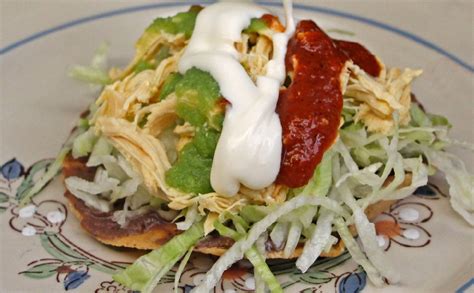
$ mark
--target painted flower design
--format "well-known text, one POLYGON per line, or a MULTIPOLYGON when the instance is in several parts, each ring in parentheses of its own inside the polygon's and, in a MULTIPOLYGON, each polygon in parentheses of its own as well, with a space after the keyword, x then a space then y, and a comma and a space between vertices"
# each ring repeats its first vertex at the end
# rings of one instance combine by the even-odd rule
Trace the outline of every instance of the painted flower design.
POLYGON ((38 204, 32 203, 24 207, 15 206, 11 212, 13 216, 10 220, 10 225, 12 229, 26 236, 31 236, 39 234, 53 234, 60 233, 63 224, 67 216, 67 210, 64 204, 53 200, 47 200, 38 204))
POLYGON ((0 171, 2 175, 6 180, 11 181, 17 179, 23 175, 24 173, 24 168, 22 164, 15 158, 14 158, 9 161, 5 163, 0 167, 0 171))
POLYGON ((66 291, 69 290, 74 289, 80 286, 86 280, 90 277, 90 276, 87 271, 72 271, 67 274, 64 280, 63 286, 66 291))
POLYGON ((367 276, 365 272, 363 271, 359 271, 361 272, 355 272, 349 273, 342 275, 341 276, 338 283, 338 293, 357 293, 362 292, 366 285, 367 280, 367 276))
POLYGON ((254 270, 248 267, 245 262, 240 262, 230 268, 224 273, 220 282, 220 285, 223 290, 238 290, 242 292, 254 292, 256 287, 254 275, 250 273, 254 270))
POLYGON ((447 193, 446 193, 437 185, 433 183, 429 182, 428 184, 420 187, 416 189, 413 195, 420 198, 430 200, 437 200, 441 198, 441 196, 444 197, 448 197, 447 193))
POLYGON ((3 192, 0 191, 0 213, 6 211, 10 205, 10 198, 7 193, 3 192))
POLYGON ((123 285, 116 282, 112 280, 113 281, 103 281, 99 286, 94 292, 97 293, 134 293, 138 291, 133 291, 126 288, 123 285))
POLYGON ((138 291, 133 291, 126 288, 122 285, 113 280, 111 281, 104 281, 100 283, 99 288, 98 288, 93 292, 98 293, 133 293, 138 291))
POLYGON ((28 194, 35 184, 47 170, 48 166, 52 163, 53 159, 46 159, 35 162, 25 171, 24 166, 16 159, 14 158, 0 165, 0 213, 5 211, 14 206, 24 198, 28 194))
POLYGON ((376 219, 375 224, 379 244, 386 252, 391 246, 392 242, 405 247, 423 247, 429 244, 431 240, 431 235, 426 229, 422 227, 422 224, 430 220, 433 215, 431 208, 426 204, 419 202, 410 202, 402 201, 395 204, 391 207, 389 212, 381 215, 376 219))
POLYGON ((62 284, 65 291, 77 288, 89 278, 89 267, 82 263, 74 261, 65 262, 61 260, 57 259, 46 258, 28 263, 28 270, 18 273, 34 279, 43 279, 55 276, 56 281, 62 284))

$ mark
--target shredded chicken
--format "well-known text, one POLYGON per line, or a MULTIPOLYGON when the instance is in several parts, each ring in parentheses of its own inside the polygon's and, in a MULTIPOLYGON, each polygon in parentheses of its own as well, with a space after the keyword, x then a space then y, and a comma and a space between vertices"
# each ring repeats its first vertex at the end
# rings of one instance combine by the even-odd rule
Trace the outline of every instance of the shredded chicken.
POLYGON ((134 118, 140 117, 147 111, 141 108, 151 102, 153 98, 157 95, 167 77, 172 73, 177 71, 177 65, 179 58, 182 54, 181 51, 174 55, 163 60, 156 70, 145 70, 137 74, 133 73, 128 76, 124 79, 107 86, 103 91, 96 102, 99 108, 91 122, 93 122, 99 117, 131 118, 133 120, 140 120, 134 118))
POLYGON ((176 150, 179 151, 188 143, 191 142, 191 141, 194 136, 195 131, 195 127, 190 124, 190 123, 186 122, 182 125, 177 125, 174 130, 175 134, 179 135, 179 139, 177 144, 176 145, 176 150))
POLYGON ((255 202, 259 203, 263 203, 267 205, 278 204, 283 203, 286 199, 289 189, 288 187, 281 185, 277 185, 273 184, 268 187, 262 190, 252 190, 244 186, 242 186, 239 192, 244 196, 251 199, 255 202))
POLYGON ((171 94, 168 98, 159 103, 153 104, 147 107, 147 111, 149 114, 147 118, 147 121, 143 128, 145 132, 155 137, 159 135, 163 131, 170 126, 175 122, 177 118, 176 109, 177 99, 175 95, 171 94))
POLYGON ((351 73, 348 84, 344 93, 345 97, 351 98, 358 103, 358 110, 355 117, 357 121, 362 121, 366 126, 369 131, 388 134, 395 128, 395 123, 392 116, 396 110, 400 118, 400 125, 407 125, 410 120, 410 116, 409 112, 411 101, 411 84, 414 79, 422 74, 421 70, 404 69, 394 68, 387 71, 384 67, 381 74, 378 78, 371 77, 357 66, 353 64, 349 66, 351 73))
POLYGON ((220 215, 214 212, 210 212, 206 217, 206 218, 203 225, 204 227, 204 233, 205 237, 207 235, 215 229, 214 227, 214 223, 218 218, 219 216, 220 215))
POLYGON ((242 42, 236 44, 236 48, 241 55, 240 61, 246 69, 252 80, 256 81, 257 76, 266 75, 266 65, 270 59, 273 51, 273 45, 271 39, 265 36, 260 35, 254 40, 255 44, 251 47, 249 47, 249 41, 251 41, 251 36, 247 34, 242 34, 242 42))

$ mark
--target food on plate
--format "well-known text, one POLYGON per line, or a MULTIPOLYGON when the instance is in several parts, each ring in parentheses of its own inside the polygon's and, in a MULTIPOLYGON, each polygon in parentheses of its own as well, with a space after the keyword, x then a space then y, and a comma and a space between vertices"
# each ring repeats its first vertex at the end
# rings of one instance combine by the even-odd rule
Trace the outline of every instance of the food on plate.
MULTIPOLYGON (((291 3, 285 1, 285 25, 267 9, 248 3, 227 2, 201 7, 195 6, 174 16, 156 18, 137 41, 135 55, 127 67, 104 72, 106 47, 100 47, 90 67, 74 67, 72 74, 79 79, 105 85, 99 97, 83 115, 55 163, 40 181, 40 185, 49 181, 62 166, 67 200, 84 229, 101 242, 111 245, 153 250, 113 278, 133 290, 149 292, 172 267, 182 259, 177 279, 192 251, 220 256, 195 292, 207 292, 215 286, 226 269, 244 257, 253 264, 258 287, 281 293, 281 287, 264 260, 272 258, 297 258, 296 265, 303 273, 320 257, 335 257, 347 250, 377 287, 398 280, 397 274, 385 260, 377 242, 374 226, 370 221, 396 201, 410 195, 438 170, 445 173, 450 189, 452 207, 470 224, 474 224, 472 199, 473 179, 459 159, 443 150, 454 142, 446 136, 451 126, 446 118, 426 112, 411 92, 412 82, 422 74, 421 70, 388 67, 363 45, 350 41, 332 39, 312 20, 293 21, 291 3)), ((26 200, 42 187, 36 186, 26 200)))

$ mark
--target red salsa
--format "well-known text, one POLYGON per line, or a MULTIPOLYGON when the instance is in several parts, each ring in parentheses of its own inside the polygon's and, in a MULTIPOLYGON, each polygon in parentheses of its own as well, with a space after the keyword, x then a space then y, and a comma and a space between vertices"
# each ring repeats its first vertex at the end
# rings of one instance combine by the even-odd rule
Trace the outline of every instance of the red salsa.
POLYGON ((283 148, 281 165, 279 174, 276 182, 294 188, 305 185, 311 178, 315 168, 321 160, 324 153, 333 143, 337 138, 343 102, 340 76, 343 72, 345 64, 349 58, 345 53, 338 49, 333 40, 320 29, 313 21, 305 20, 298 24, 295 35, 289 41, 285 62, 287 71, 291 77, 291 84, 285 89, 281 90, 277 108, 282 126, 282 132, 283 148))
POLYGON ((339 40, 333 40, 339 49, 346 53, 353 62, 366 72, 371 75, 375 77, 379 76, 381 70, 381 66, 376 57, 372 53, 359 43, 347 41, 339 40))

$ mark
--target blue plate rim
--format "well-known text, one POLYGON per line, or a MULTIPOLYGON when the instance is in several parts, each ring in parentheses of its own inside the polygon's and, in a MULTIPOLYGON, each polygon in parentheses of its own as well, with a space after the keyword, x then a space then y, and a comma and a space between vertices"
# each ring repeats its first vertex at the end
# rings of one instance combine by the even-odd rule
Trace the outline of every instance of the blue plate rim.
MULTIPOLYGON (((370 18, 338 10, 315 5, 299 4, 294 4, 294 9, 299 10, 311 11, 352 20, 390 32, 412 41, 441 55, 447 58, 469 72, 474 73, 474 65, 470 64, 466 61, 436 44, 422 37, 408 31, 386 23, 370 18)), ((39 31, 19 40, 0 48, 0 56, 4 55, 14 50, 27 44, 51 34, 86 23, 115 16, 154 9, 176 7, 194 5, 198 4, 203 5, 212 3, 216 1, 188 1, 184 2, 169 2, 130 6, 118 9, 111 10, 75 19, 47 29, 39 31)), ((282 7, 281 3, 266 1, 257 1, 258 4, 267 6, 282 7)))

